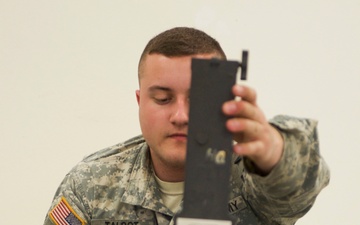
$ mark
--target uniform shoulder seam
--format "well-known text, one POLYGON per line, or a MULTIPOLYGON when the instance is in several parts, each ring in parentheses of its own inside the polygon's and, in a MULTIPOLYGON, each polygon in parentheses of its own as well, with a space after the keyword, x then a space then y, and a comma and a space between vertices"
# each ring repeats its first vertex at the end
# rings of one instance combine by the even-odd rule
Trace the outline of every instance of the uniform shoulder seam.
POLYGON ((88 162, 96 160, 102 158, 108 157, 112 155, 117 154, 119 153, 135 147, 144 143, 145 143, 145 141, 142 135, 138 135, 140 136, 137 136, 127 140, 128 141, 122 142, 117 144, 103 149, 89 155, 85 157, 82 161, 84 162, 88 162))

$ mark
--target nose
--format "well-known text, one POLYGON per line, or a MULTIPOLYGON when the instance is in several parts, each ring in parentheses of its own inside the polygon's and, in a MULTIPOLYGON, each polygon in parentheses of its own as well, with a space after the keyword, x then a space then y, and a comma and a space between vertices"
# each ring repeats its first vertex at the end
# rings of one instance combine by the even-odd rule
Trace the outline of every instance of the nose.
POLYGON ((173 111, 170 118, 170 122, 175 125, 180 127, 188 125, 188 120, 189 120, 188 116, 189 112, 189 103, 187 99, 180 99, 176 101, 176 102, 173 106, 173 111))

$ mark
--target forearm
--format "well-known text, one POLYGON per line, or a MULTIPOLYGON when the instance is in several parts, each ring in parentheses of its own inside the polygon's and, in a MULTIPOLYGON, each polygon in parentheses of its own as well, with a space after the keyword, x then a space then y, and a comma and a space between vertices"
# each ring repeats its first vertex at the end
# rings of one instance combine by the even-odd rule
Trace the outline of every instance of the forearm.
POLYGON ((311 120, 302 120, 286 117, 278 117, 272 121, 275 127, 279 129, 284 139, 284 151, 280 161, 267 176, 261 176, 255 173, 247 165, 245 188, 249 202, 256 211, 262 216, 282 224, 292 224, 310 209, 314 202, 316 197, 323 187, 325 187, 329 181, 329 171, 325 163, 319 153, 318 139, 316 131, 316 122, 311 120))

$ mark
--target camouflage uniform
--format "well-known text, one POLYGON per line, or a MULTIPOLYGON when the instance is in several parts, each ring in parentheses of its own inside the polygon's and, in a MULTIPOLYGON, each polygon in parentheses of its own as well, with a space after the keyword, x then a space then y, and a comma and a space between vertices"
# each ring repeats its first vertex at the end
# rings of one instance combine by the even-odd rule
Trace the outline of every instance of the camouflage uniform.
MULTIPOLYGON (((147 144, 142 137, 138 136, 125 142, 97 152, 87 157, 67 174, 56 193, 51 208, 45 219, 45 225, 54 225, 53 221, 49 215, 62 199, 66 199, 68 205, 80 220, 71 224, 80 224, 105 225, 116 225, 155 224, 164 225, 173 224, 173 213, 163 205, 158 187, 154 177, 147 144)), ((278 116, 270 121, 281 133, 284 139, 285 150, 280 161, 268 176, 263 177, 256 174, 250 162, 234 155, 234 162, 232 166, 231 191, 229 199, 228 210, 235 219, 237 225, 278 224, 293 224, 311 208, 319 191, 329 183, 329 171, 325 163, 319 154, 318 138, 316 131, 317 121, 283 116, 278 116)), ((181 211, 181 204, 178 210, 181 211)))

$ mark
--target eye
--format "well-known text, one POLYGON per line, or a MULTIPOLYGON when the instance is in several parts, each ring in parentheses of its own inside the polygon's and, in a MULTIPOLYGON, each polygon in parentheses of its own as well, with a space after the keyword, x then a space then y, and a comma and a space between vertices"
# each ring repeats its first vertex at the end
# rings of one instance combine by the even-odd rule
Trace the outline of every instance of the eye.
POLYGON ((157 104, 162 105, 169 104, 167 103, 171 102, 172 98, 170 97, 166 97, 162 98, 154 98, 154 100, 157 104))

